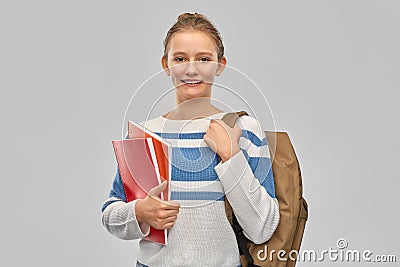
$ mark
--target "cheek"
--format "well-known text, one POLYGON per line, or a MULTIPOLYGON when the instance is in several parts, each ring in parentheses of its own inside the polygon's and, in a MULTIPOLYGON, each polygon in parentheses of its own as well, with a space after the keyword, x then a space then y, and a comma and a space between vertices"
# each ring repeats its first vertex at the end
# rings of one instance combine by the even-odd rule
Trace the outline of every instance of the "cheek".
POLYGON ((184 78, 185 73, 185 69, 184 67, 180 65, 175 65, 177 66, 170 67, 170 74, 171 78, 175 80, 175 81, 179 81, 184 78))
POLYGON ((215 78, 217 69, 218 66, 215 64, 203 64, 205 65, 200 65, 198 69, 199 71, 200 76, 202 77, 204 81, 211 82, 213 82, 215 78))

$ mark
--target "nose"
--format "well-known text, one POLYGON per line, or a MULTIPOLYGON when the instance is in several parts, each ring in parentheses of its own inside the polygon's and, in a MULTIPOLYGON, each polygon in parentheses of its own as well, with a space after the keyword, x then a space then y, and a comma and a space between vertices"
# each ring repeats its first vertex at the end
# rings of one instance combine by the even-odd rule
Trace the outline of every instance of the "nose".
POLYGON ((189 76, 193 76, 198 74, 198 70, 197 67, 196 62, 190 61, 192 62, 185 63, 186 67, 185 65, 185 74, 189 76))

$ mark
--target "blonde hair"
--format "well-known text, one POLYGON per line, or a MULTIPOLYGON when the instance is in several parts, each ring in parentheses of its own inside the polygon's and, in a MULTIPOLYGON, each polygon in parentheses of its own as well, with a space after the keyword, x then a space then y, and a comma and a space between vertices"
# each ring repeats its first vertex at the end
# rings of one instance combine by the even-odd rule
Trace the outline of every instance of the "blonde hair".
POLYGON ((184 13, 178 16, 177 22, 170 28, 163 42, 164 50, 164 57, 167 61, 167 53, 168 45, 173 34, 180 31, 191 30, 197 30, 203 32, 207 34, 214 40, 217 47, 218 61, 223 57, 224 53, 224 47, 222 42, 222 38, 219 32, 213 24, 203 15, 196 12, 197 13, 184 13))

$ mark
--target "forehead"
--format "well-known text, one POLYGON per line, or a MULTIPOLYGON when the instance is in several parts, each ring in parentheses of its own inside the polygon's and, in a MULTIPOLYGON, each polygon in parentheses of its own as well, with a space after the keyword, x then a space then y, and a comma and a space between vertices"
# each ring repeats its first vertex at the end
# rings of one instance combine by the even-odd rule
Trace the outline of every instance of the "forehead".
POLYGON ((177 51, 181 51, 190 54, 195 54, 199 52, 210 52, 217 55, 217 46, 212 38, 208 34, 201 31, 191 30, 193 31, 182 31, 174 33, 171 38, 169 44, 169 50, 168 48, 169 53, 177 51))

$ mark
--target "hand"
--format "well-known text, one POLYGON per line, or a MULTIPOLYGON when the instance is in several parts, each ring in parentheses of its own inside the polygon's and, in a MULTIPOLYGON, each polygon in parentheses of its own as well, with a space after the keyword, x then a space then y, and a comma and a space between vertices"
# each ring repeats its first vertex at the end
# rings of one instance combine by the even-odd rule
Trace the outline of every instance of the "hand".
POLYGON ((220 156, 222 161, 224 162, 239 152, 240 152, 239 141, 242 131, 240 127, 235 123, 234 127, 232 128, 223 121, 219 119, 212 119, 208 128, 203 138, 209 147, 220 156))
POLYGON ((180 203, 176 201, 165 201, 159 198, 160 193, 164 191, 167 185, 167 181, 164 181, 163 183, 151 189, 147 196, 143 199, 138 200, 135 205, 135 209, 136 217, 139 223, 144 222, 157 229, 168 229, 172 227, 176 221, 180 206, 180 203))

